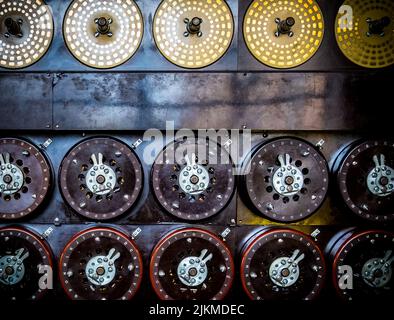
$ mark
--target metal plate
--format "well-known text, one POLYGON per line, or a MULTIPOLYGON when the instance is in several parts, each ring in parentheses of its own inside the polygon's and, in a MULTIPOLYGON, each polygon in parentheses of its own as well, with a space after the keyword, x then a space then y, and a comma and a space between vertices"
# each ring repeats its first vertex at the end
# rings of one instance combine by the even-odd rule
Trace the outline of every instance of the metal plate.
POLYGON ((245 15, 243 27, 244 38, 249 49, 256 59, 269 66, 276 68, 292 68, 301 65, 310 59, 320 47, 324 33, 324 22, 322 13, 316 1, 310 0, 292 0, 286 1, 268 0, 254 0, 249 7, 245 15), (290 17, 296 22, 291 28, 293 33, 292 36, 286 34, 274 35, 278 28, 276 19, 283 21, 290 17))
POLYGON ((54 24, 50 7, 42 0, 20 0, 16 1, 8 0, 2 0, 0 3, 0 67, 12 69, 17 69, 24 68, 33 64, 39 60, 44 56, 51 44, 54 31, 54 24))
POLYGON ((337 42, 344 55, 350 60, 358 65, 368 68, 381 68, 389 66, 394 63, 394 3, 390 0, 345 0, 336 17, 335 32, 337 42), (369 24, 366 19, 370 19, 376 22, 384 17, 389 17, 388 24, 382 29, 385 34, 376 34, 376 29, 372 28, 373 33, 367 34, 370 30, 369 24))
POLYGON ((185 140, 177 140, 166 147, 158 156, 152 168, 152 185, 154 193, 158 201, 166 210, 169 213, 176 217, 187 220, 199 220, 208 218, 218 213, 227 205, 233 194, 235 187, 235 180, 233 174, 233 166, 229 154, 214 141, 209 142, 204 139, 199 139, 189 138, 185 140))
POLYGON ((140 286, 142 278, 142 258, 137 248, 127 235, 114 229, 101 227, 88 229, 77 234, 68 242, 61 255, 59 263, 59 277, 64 290, 70 299, 79 300, 131 300, 137 292, 140 286))
POLYGON ((38 207, 42 205, 52 185, 52 180, 51 167, 45 155, 35 146, 24 140, 13 138, 2 138, 0 141, 0 219, 4 219, 8 220, 20 218, 30 215, 36 211, 38 207))
POLYGON ((143 175, 141 165, 133 150, 120 141, 111 138, 98 137, 85 140, 72 148, 63 160, 60 169, 60 188, 65 201, 78 213, 87 218, 98 220, 105 220, 117 217, 128 211, 136 201, 141 191, 143 183, 143 175))
POLYGON ((160 299, 165 300, 222 300, 227 294, 231 286, 234 275, 234 266, 232 257, 230 252, 224 243, 214 234, 205 230, 193 228, 187 228, 172 232, 164 237, 156 246, 153 251, 150 264, 150 275, 153 288, 160 299), (204 263, 204 267, 205 278, 199 279, 200 273, 194 266, 200 258, 200 264, 204 263), (183 282, 187 280, 191 283, 187 285, 183 282), (185 272, 182 272, 182 268, 186 268, 185 272), (197 281, 193 284, 192 279, 197 281), (193 271, 197 271, 196 275, 193 271), (199 285, 198 281, 202 281, 199 285))
POLYGON ((165 58, 177 65, 184 68, 202 68, 211 65, 221 58, 227 51, 231 44, 234 33, 234 19, 230 8, 225 0, 163 0, 159 6, 155 14, 153 24, 153 31, 154 39, 158 48, 165 58), (200 19, 199 34, 188 33, 187 23, 186 18, 191 22, 195 18, 200 19))
POLYGON ((53 268, 51 254, 46 244, 37 236, 27 229, 16 227, 6 227, 0 229, 0 297, 2 301, 7 300, 36 300, 41 298, 49 291, 45 289, 40 289, 39 285, 39 281, 47 271, 40 273, 40 266, 53 268))
POLYGON ((243 287, 250 299, 257 300, 311 300, 316 298, 319 294, 323 286, 326 270, 323 255, 318 247, 309 236, 301 232, 289 229, 272 229, 260 232, 256 235, 247 243, 242 252, 241 273, 241 278, 243 287))
POLYGON ((131 58, 138 49, 142 40, 144 24, 142 15, 138 6, 134 1, 130 0, 120 1, 112 0, 108 1, 100 0, 74 0, 70 5, 66 13, 63 24, 63 34, 67 47, 77 60, 90 67, 105 69, 119 66, 131 58), (97 19, 104 18, 106 23, 100 30, 97 19))
MULTIPOLYGON (((393 265, 394 239, 394 234, 386 231, 380 231, 368 230, 370 231, 352 232, 350 237, 346 234, 339 240, 337 250, 331 253, 334 259, 332 267, 333 275, 332 279, 338 295, 345 300, 366 300, 371 301, 375 299, 381 301, 392 296, 394 287, 393 265), (343 273, 338 270, 340 266, 351 267, 353 276, 352 281, 353 289, 339 287, 343 273)), ((345 286, 348 283, 342 281, 345 286)))
POLYGON ((327 163, 322 154, 312 145, 306 141, 296 138, 290 138, 282 137, 260 144, 253 153, 251 160, 244 165, 245 170, 250 167, 250 171, 244 178, 246 196, 258 212, 269 219, 282 222, 291 222, 307 218, 319 209, 326 197, 328 189, 328 168, 327 163))
MULTIPOLYGON (((389 86, 391 79, 389 73, 368 74, 360 73, 315 73, 311 74, 299 73, 256 73, 248 74, 220 73, 190 74, 177 73, 165 74, 113 73, 111 74, 68 74, 57 79, 53 94, 54 127, 60 130, 143 130, 147 128, 166 129, 166 120, 174 121, 175 129, 184 128, 200 129, 205 128, 247 128, 259 130, 352 130, 357 129, 363 131, 372 129, 376 132, 389 131, 391 118, 380 116, 387 113, 387 102, 391 99, 389 86), (380 95, 370 95, 376 91, 380 95)), ((8 97, 8 101, 18 101, 19 99, 8 97)))
POLYGON ((337 181, 341 196, 350 210, 362 218, 379 222, 390 221, 394 220, 394 142, 387 140, 370 140, 357 143, 343 156, 337 174, 337 181), (379 188, 378 192, 385 190, 383 194, 375 194, 374 188, 379 188), (380 183, 377 179, 385 179, 384 186, 380 183), (376 173, 377 178, 373 181, 370 178, 376 173), (373 182, 374 186, 368 185, 368 179, 373 182), (382 154, 384 158, 382 162, 382 154), (383 166, 385 170, 382 170, 383 166))

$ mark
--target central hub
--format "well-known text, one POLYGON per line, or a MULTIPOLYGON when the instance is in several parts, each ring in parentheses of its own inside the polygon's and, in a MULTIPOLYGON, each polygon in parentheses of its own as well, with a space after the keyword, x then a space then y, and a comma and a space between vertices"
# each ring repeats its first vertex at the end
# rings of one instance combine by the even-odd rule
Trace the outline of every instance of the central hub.
POLYGON ((17 193, 21 189, 24 184, 24 175, 20 168, 16 165, 10 162, 10 154, 6 153, 0 155, 0 192, 6 195, 11 195, 17 193))
POLYGON ((99 37, 101 35, 107 35, 108 37, 112 37, 113 33, 111 32, 111 28, 110 26, 113 22, 111 18, 99 17, 101 18, 96 18, 94 21, 97 27, 96 29, 95 36, 95 37, 99 37))
POLYGON ((276 285, 280 287, 289 287, 296 283, 300 276, 300 272, 299 263, 305 258, 304 254, 299 251, 301 250, 296 249, 291 257, 280 257, 274 260, 271 264, 269 270, 269 275, 272 282, 276 285))
POLYGON ((292 185, 294 182, 294 178, 291 176, 287 176, 285 179, 285 183, 288 185, 292 185))
POLYGON ((194 17, 190 20, 187 18, 184 19, 184 23, 186 24, 186 31, 184 32, 184 36, 187 37, 190 35, 196 35, 199 37, 203 36, 202 35, 201 29, 201 25, 203 21, 201 18, 197 17, 194 17))
POLYGON ((11 175, 7 174, 3 177, 3 179, 4 183, 9 184, 13 181, 11 180, 13 180, 11 175))
POLYGON ((211 260, 213 256, 212 253, 208 254, 208 249, 202 249, 200 257, 194 256, 190 256, 186 257, 178 264, 177 271, 178 279, 185 285, 189 287, 196 287, 204 283, 208 275, 207 262, 211 260))
POLYGON ((189 275, 193 277, 197 275, 198 272, 196 268, 192 268, 190 269, 189 270, 189 275))
POLYGON ((296 194, 302 189, 304 182, 304 177, 301 171, 295 166, 291 164, 291 158, 289 154, 279 155, 278 160, 281 166, 274 172, 272 181, 275 191, 279 194, 283 196, 291 196, 296 194))
POLYGON ((25 248, 21 248, 15 251, 15 255, 7 255, 0 258, 0 267, 1 273, 0 280, 0 284, 10 285, 14 285, 18 283, 24 278, 25 272, 24 260, 29 257, 29 253, 25 248))
POLYGON ((389 180, 386 176, 382 176, 384 177, 381 177, 379 181, 382 186, 386 186, 389 182, 389 180))
POLYGON ((102 175, 98 175, 96 179, 97 183, 101 184, 105 183, 105 177, 102 175))
POLYGON ((180 187, 185 193, 190 194, 200 194, 206 190, 209 186, 209 174, 207 170, 204 166, 194 163, 190 163, 184 167, 181 171, 179 175, 178 182, 180 187))
POLYGON ((105 195, 113 191, 116 185, 116 174, 114 170, 109 166, 103 163, 103 156, 100 152, 97 157, 94 153, 91 157, 93 164, 91 168, 88 171, 86 175, 86 184, 89 190, 93 193, 99 195, 105 195))
POLYGON ((23 35, 21 27, 23 23, 23 19, 19 19, 16 21, 10 17, 5 19, 4 23, 7 29, 7 32, 5 33, 5 37, 9 38, 12 35, 22 39, 23 35))
POLYGON ((371 169, 368 175, 366 180, 368 189, 373 195, 380 197, 384 197, 388 196, 394 192, 394 169, 385 164, 385 156, 382 154, 378 155, 373 155, 373 162, 375 166, 371 169))
POLYGON ((381 257, 376 257, 372 258, 365 262, 362 268, 362 278, 367 285, 374 288, 380 288, 384 287, 391 281, 392 275, 392 267, 391 265, 394 261, 394 256, 391 250, 388 250, 383 258, 381 257))
POLYGON ((194 175, 190 178, 190 182, 193 184, 197 184, 199 181, 199 180, 198 176, 194 175))
POLYGON ((99 286, 104 286, 112 282, 116 275, 116 270, 115 261, 120 257, 120 253, 113 248, 111 248, 107 256, 102 255, 93 257, 89 260, 87 264, 86 263, 85 273, 89 281, 93 284, 99 286))
POLYGON ((366 34, 369 37, 373 35, 378 35, 382 37, 386 34, 385 33, 384 29, 391 23, 391 19, 387 16, 385 16, 380 19, 374 20, 370 18, 367 18, 366 22, 368 23, 368 30, 366 34))
POLYGON ((5 274, 9 276, 14 274, 14 268, 11 266, 7 266, 5 269, 5 274))
POLYGON ((106 270, 102 267, 98 267, 96 270, 96 274, 100 276, 103 275, 104 275, 105 271, 106 270))
POLYGON ((286 268, 281 271, 281 275, 284 277, 288 277, 290 274, 290 272, 288 268, 286 268))
POLYGON ((284 20, 279 19, 281 18, 277 18, 276 17, 275 22, 277 25, 277 29, 275 33, 275 36, 278 37, 281 35, 286 35, 286 33, 289 37, 293 37, 294 33, 291 29, 295 24, 295 20, 293 17, 289 17, 284 20))

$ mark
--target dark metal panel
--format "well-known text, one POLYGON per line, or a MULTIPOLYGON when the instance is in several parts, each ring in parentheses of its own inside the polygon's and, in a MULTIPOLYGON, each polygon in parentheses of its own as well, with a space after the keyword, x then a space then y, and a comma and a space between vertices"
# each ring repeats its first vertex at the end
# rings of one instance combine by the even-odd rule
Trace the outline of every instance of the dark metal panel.
POLYGON ((0 74, 0 130, 21 129, 32 129, 39 130, 52 128, 52 75, 42 74, 22 74, 17 73, 13 74, 0 74))
POLYGON ((143 130, 150 128, 165 129, 166 121, 174 121, 176 128, 204 129, 209 128, 240 128, 245 127, 260 130, 364 130, 372 128, 381 131, 389 128, 389 118, 381 116, 386 110, 391 91, 385 89, 391 78, 389 73, 366 74, 362 73, 315 73, 311 74, 297 73, 224 74, 214 73, 205 74, 195 73, 149 74, 118 74, 67 74, 58 79, 54 88, 54 125, 61 130, 143 130), (370 93, 379 92, 379 95, 370 93))
MULTIPOLYGON (((62 30, 63 19, 67 9, 72 0, 46 0, 53 12, 55 27, 55 32, 53 42, 46 55, 37 63, 25 69, 26 71, 41 72, 62 72, 75 71, 82 72, 86 71, 103 72, 107 70, 99 70, 90 68, 82 64, 74 58, 68 50, 64 42, 62 30)), ((161 54, 157 48, 154 41, 152 27, 154 14, 161 0, 151 0, 147 1, 139 0, 135 0, 141 10, 144 20, 144 36, 140 47, 136 53, 129 61, 113 70, 118 71, 181 71, 186 69, 180 68, 167 61, 161 54)), ((237 31, 238 15, 238 0, 227 0, 234 16, 235 28, 234 39, 227 53, 216 63, 201 70, 208 71, 220 70, 233 71, 237 71, 237 55, 238 35, 237 31)), ((0 68, 3 72, 8 70, 0 68)))

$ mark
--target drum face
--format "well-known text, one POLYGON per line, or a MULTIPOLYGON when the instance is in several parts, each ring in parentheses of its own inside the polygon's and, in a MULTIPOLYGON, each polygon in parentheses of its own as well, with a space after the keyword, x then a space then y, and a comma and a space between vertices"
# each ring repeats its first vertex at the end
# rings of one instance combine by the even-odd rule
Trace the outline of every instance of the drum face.
POLYGON ((81 300, 127 300, 132 299, 137 292, 140 286, 142 278, 142 260, 139 251, 132 241, 126 235, 121 232, 111 228, 92 228, 75 235, 69 242, 64 249, 61 256, 59 265, 60 275, 60 280, 63 287, 70 299, 81 300))
POLYGON ((338 240, 337 246, 331 253, 333 260, 333 282, 339 296, 346 300, 363 300, 367 299, 372 300, 376 299, 383 300, 392 296, 394 285, 393 268, 394 254, 394 234, 390 232, 369 230, 370 231, 355 231, 349 236, 346 234, 338 240), (351 277, 351 281, 344 281, 344 275, 346 273, 351 277))
POLYGON ((50 191, 52 184, 52 174, 51 165, 42 151, 28 141, 14 138, 4 138, 0 140, 0 219, 11 220, 28 216, 36 212, 45 200, 50 191))
POLYGON ((392 1, 366 0, 367 1, 350 0, 346 0, 340 8, 336 18, 335 29, 336 40, 341 51, 349 60, 358 65, 367 68, 382 68, 390 66, 394 63, 394 45, 393 47, 394 36, 393 32, 394 26, 394 5, 392 1))
POLYGON ((282 222, 291 222, 307 218, 319 209, 326 197, 328 189, 328 169, 326 160, 314 146, 305 141, 293 138, 280 138, 260 144, 252 155, 250 162, 244 164, 251 169, 244 178, 247 201, 251 202, 256 211, 269 219, 282 222))
POLYGON ((324 22, 322 13, 316 1, 311 1, 307 0, 297 1, 293 0, 284 2, 279 2, 275 0, 254 0, 250 5, 245 15, 243 23, 243 32, 245 41, 248 48, 254 57, 262 63, 274 68, 294 68, 306 62, 313 57, 321 45, 324 33, 324 22))
POLYGON ((154 17, 153 26, 154 39, 159 50, 165 58, 174 64, 184 68, 196 69, 206 67, 218 61, 227 51, 231 44, 234 33, 234 20, 231 10, 226 1, 222 0, 213 1, 207 0, 196 1, 186 0, 163 0, 157 10, 154 17))
POLYGON ((324 258, 319 248, 308 235, 302 233, 291 229, 269 229, 262 231, 246 244, 242 252, 241 273, 241 278, 243 287, 249 297, 255 300, 313 300, 318 296, 323 286, 326 272, 324 258))
POLYGON ((370 140, 357 143, 343 157, 337 173, 337 181, 342 198, 350 210, 359 216, 365 219, 380 222, 390 221, 394 219, 394 211, 393 207, 394 203, 394 144, 392 141, 378 140, 370 140))
POLYGON ((225 208, 234 193, 235 187, 235 181, 233 173, 233 164, 228 153, 216 143, 198 139, 189 139, 185 141, 176 141, 167 146, 159 155, 152 168, 152 185, 155 196, 161 205, 165 208, 167 212, 176 217, 181 219, 193 221, 206 219, 215 215, 225 208))
POLYGON ((234 268, 233 259, 229 250, 223 242, 215 235, 205 230, 192 228, 178 230, 167 235, 158 243, 153 251, 150 264, 150 272, 151 282, 154 290, 160 299, 165 300, 221 300, 226 296, 232 284, 234 275, 234 268))
POLYGON ((144 28, 143 18, 139 8, 135 2, 131 0, 126 0, 122 2, 112 0, 108 1, 98 0, 94 1, 78 0, 74 0, 70 5, 66 13, 63 24, 63 33, 65 42, 68 48, 74 57, 82 63, 90 67, 102 69, 106 69, 113 68, 122 64, 128 60, 135 54, 139 47, 143 38, 144 28))
POLYGON ((49 269, 53 267, 51 254, 45 242, 39 239, 39 237, 30 231, 24 228, 14 227, 0 228, 0 267, 2 274, 0 281, 0 296, 2 300, 36 300, 42 298, 48 290, 40 288, 39 283, 43 276, 49 269))
POLYGON ((7 0, 2 2, 0 9, 0 47, 2 48, 0 58, 0 67, 11 69, 19 69, 27 67, 39 61, 46 53, 52 42, 54 31, 54 26, 53 19, 50 7, 43 0, 21 0, 15 1, 7 0))
POLYGON ((110 138, 93 138, 83 141, 71 149, 63 160, 60 171, 60 188, 64 198, 69 205, 79 214, 87 218, 98 220, 106 220, 115 218, 125 213, 134 205, 138 198, 142 189, 143 181, 143 174, 141 165, 133 150, 123 143, 117 140, 110 138))

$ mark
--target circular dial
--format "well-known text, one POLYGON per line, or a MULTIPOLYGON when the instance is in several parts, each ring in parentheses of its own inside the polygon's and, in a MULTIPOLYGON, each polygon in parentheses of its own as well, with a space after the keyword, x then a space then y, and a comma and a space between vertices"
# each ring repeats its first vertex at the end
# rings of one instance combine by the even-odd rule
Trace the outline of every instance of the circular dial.
POLYGON ((286 1, 268 0, 254 0, 250 5, 245 15, 243 25, 244 38, 247 46, 255 58, 261 62, 271 67, 278 68, 292 68, 301 65, 310 59, 317 51, 321 44, 324 33, 324 23, 322 13, 316 1, 310 0, 290 0, 286 1))
POLYGON ((346 300, 371 299, 384 299, 392 296, 394 285, 393 269, 394 265, 394 234, 389 232, 369 230, 360 232, 354 231, 344 234, 337 242, 335 246, 330 252, 333 259, 333 282, 339 296, 346 300), (348 281, 343 281, 344 270, 340 269, 345 268, 351 268, 352 274, 352 287, 350 290, 348 281))
POLYGON ((29 66, 41 59, 50 47, 53 37, 54 25, 50 7, 42 0, 19 0, 17 1, 5 0, 0 1, 0 67, 12 69, 17 69, 29 66))
POLYGON ((152 181, 154 193, 161 205, 171 214, 179 218, 189 220, 198 220, 210 217, 216 214, 224 208, 231 198, 235 187, 235 181, 233 175, 233 166, 229 154, 215 142, 208 142, 204 139, 187 139, 174 142, 169 145, 160 153, 153 166, 152 171, 152 181))
POLYGON ((100 220, 104 220, 114 218, 124 213, 131 208, 136 201, 142 188, 143 173, 141 165, 134 152, 125 144, 117 140, 110 138, 91 138, 80 143, 71 149, 63 160, 60 171, 60 185, 61 191, 67 203, 78 213, 85 217, 100 220))
POLYGON ((346 0, 340 8, 336 17, 335 30, 336 39, 340 49, 347 58, 358 65, 368 68, 381 68, 389 66, 394 63, 394 3, 390 0, 346 0))
POLYGON ((69 241, 61 255, 59 264, 60 272, 60 280, 64 290, 71 299, 80 300, 129 300, 135 295, 139 288, 142 278, 142 261, 141 256, 137 248, 128 236, 117 230, 104 227, 88 229, 77 234, 69 241))
POLYGON ((313 214, 321 205, 325 199, 328 188, 328 169, 326 161, 322 155, 317 151, 315 147, 306 141, 294 138, 280 138, 260 144, 252 154, 250 161, 244 167, 251 170, 245 176, 246 190, 247 196, 259 213, 273 220, 285 222, 289 222, 304 219, 313 214))
POLYGON ((369 141, 359 142, 354 144, 341 160, 337 174, 337 179, 341 196, 350 210, 363 218, 376 221, 388 221, 394 219, 394 142, 382 140, 367 140, 369 141))
POLYGON ((41 281, 43 286, 47 283, 43 278, 49 269, 53 267, 51 255, 49 250, 45 243, 37 236, 29 230, 17 227, 0 228, 0 296, 2 300, 35 300, 41 298, 47 290, 39 285, 41 281))
POLYGON ((317 297, 323 285, 325 274, 325 265, 323 256, 319 248, 309 236, 300 232, 289 229, 272 229, 262 231, 252 237, 246 244, 242 252, 241 273, 241 278, 243 287, 249 297, 255 300, 311 300, 317 297))
POLYGON ((159 298, 163 300, 220 300, 224 298, 230 289, 234 275, 234 269, 233 260, 230 251, 223 242, 215 235, 205 230, 193 228, 179 230, 172 232, 163 238, 156 246, 153 251, 150 264, 150 272, 151 282, 154 289, 159 298))
POLYGON ((70 5, 64 18, 63 29, 64 38, 67 46, 75 58, 84 64, 91 67, 104 69, 119 66, 131 58, 139 48, 143 35, 143 18, 139 8, 135 2, 131 0, 118 1, 114 0, 74 0, 70 5))
POLYGON ((0 219, 14 219, 23 217, 31 214, 42 204, 50 189, 51 185, 51 167, 48 161, 42 152, 35 146, 24 140, 13 138, 2 138, 0 141, 0 219))
POLYGON ((158 48, 165 58, 177 65, 184 68, 202 68, 212 64, 221 58, 226 52, 231 44, 234 32, 234 25, 233 16, 230 8, 224 0, 163 0, 156 11, 153 23, 153 32, 155 41, 158 48))

